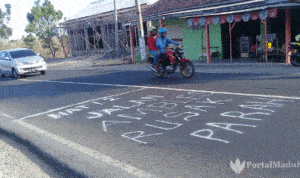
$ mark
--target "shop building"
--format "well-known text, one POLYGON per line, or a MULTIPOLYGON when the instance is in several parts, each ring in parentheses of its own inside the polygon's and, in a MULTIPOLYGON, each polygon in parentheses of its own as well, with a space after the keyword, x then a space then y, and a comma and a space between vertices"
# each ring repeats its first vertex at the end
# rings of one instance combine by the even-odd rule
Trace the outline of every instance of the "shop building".
POLYGON ((196 60, 205 60, 209 63, 215 58, 232 61, 235 58, 244 58, 247 60, 254 58, 264 62, 284 62, 289 63, 288 52, 289 54, 289 43, 296 35, 300 34, 298 19, 300 15, 299 10, 300 2, 295 0, 250 0, 246 1, 236 0, 208 0, 204 1, 198 0, 192 0, 187 2, 182 0, 160 0, 143 10, 143 16, 145 21, 152 21, 152 25, 163 26, 169 29, 170 33, 170 37, 176 40, 181 40, 186 47, 185 52, 187 57, 196 60))

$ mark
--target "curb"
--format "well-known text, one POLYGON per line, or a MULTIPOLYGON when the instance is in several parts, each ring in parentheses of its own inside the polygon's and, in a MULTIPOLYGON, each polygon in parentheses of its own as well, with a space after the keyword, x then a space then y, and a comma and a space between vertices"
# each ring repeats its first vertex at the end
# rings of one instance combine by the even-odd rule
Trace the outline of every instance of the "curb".
MULTIPOLYGON (((40 162, 41 161, 60 177, 73 177, 84 178, 87 176, 71 168, 67 165, 63 163, 62 163, 41 149, 30 141, 22 138, 22 137, 15 133, 6 130, 2 128, 0 128, 0 135, 5 137, 27 149, 30 153, 38 157, 40 162)), ((48 174, 42 171, 37 171, 37 174, 48 174)), ((15 172, 19 171, 15 169, 14 172, 15 172)), ((32 162, 34 161, 29 161, 33 163, 31 164, 36 164, 32 162)), ((29 157, 25 155, 24 155, 24 157, 29 157)))

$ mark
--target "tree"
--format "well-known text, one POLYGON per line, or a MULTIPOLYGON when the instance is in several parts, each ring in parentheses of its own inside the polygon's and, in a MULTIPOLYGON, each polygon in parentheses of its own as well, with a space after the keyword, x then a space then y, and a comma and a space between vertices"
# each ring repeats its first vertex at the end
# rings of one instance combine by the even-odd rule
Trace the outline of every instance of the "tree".
POLYGON ((5 4, 6 11, 4 13, 0 8, 0 38, 4 39, 8 39, 12 34, 12 28, 8 27, 7 24, 9 23, 10 19, 11 9, 11 5, 9 4, 5 4))
POLYGON ((56 11, 50 1, 51 0, 45 0, 41 7, 40 2, 40 0, 36 0, 38 1, 35 1, 35 6, 33 6, 30 13, 27 13, 27 19, 29 23, 26 27, 25 31, 28 33, 34 33, 41 41, 44 48, 48 48, 54 58, 56 57, 56 53, 59 49, 59 48, 54 39, 55 36, 57 36, 57 22, 62 19, 63 14, 61 10, 56 11))
POLYGON ((27 46, 31 49, 33 49, 33 48, 36 43, 36 39, 31 33, 24 38, 23 39, 23 40, 26 45, 27 46))
POLYGON ((58 39, 60 46, 61 48, 62 46, 63 52, 65 57, 68 57, 70 53, 70 51, 69 47, 70 43, 69 39, 67 35, 67 31, 62 27, 60 27, 58 31, 58 39))

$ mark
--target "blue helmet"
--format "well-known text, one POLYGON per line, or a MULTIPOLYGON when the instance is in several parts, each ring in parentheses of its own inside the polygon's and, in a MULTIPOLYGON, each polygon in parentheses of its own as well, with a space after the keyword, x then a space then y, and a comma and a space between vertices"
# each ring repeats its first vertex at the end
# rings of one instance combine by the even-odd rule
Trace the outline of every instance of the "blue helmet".
POLYGON ((163 38, 166 36, 167 30, 166 28, 160 28, 159 31, 159 36, 163 38), (164 34, 164 35, 161 34, 165 33, 164 34))
POLYGON ((165 28, 160 28, 159 31, 159 33, 166 32, 167 32, 167 29, 165 28))

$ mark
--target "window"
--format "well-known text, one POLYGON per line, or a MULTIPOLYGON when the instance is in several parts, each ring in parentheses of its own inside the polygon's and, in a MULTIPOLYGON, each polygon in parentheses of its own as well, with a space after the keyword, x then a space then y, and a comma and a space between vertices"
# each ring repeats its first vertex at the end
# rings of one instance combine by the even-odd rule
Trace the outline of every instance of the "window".
POLYGON ((5 52, 1 52, 0 55, 0 60, 5 60, 5 57, 9 57, 7 53, 5 52))
POLYGON ((25 57, 33 56, 37 56, 36 55, 33 51, 29 50, 20 50, 18 51, 14 51, 10 52, 10 56, 14 59, 25 57))
POLYGON ((0 52, 0 60, 3 60, 4 58, 4 52, 0 52))

